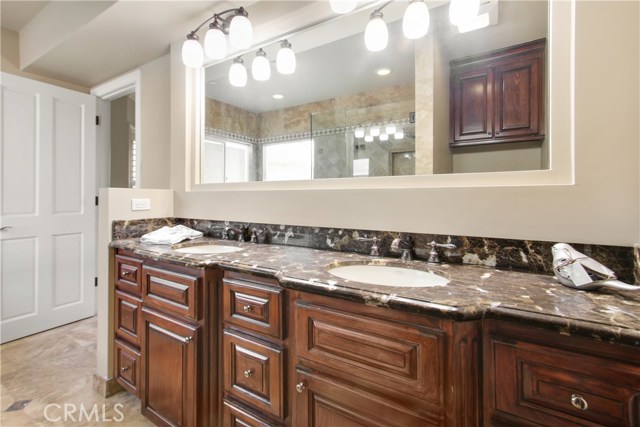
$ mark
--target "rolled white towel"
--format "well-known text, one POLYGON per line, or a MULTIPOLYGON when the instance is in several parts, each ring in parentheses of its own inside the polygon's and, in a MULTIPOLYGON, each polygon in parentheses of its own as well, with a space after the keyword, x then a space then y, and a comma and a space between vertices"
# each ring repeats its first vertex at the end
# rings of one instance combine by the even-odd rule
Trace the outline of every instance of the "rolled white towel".
POLYGON ((159 229, 144 235, 140 239, 142 243, 172 245, 188 239, 190 240, 202 237, 203 233, 199 231, 191 229, 182 225, 178 225, 173 227, 165 226, 159 229))

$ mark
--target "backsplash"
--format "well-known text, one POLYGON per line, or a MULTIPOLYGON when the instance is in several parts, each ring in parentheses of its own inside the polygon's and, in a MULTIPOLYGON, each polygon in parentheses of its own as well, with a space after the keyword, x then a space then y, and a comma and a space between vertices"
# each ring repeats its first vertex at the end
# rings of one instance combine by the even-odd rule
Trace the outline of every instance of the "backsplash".
MULTIPOLYGON (((245 225, 260 230, 268 230, 272 244, 284 245, 345 252, 369 253, 373 242, 361 239, 379 238, 380 256, 397 256, 389 253, 389 248, 393 239, 398 236, 398 232, 388 231, 314 227, 255 223, 249 224, 240 222, 175 218, 158 218, 145 220, 113 221, 113 239, 137 238, 162 226, 182 224, 202 232, 207 236, 220 238, 223 227, 239 228, 245 225)), ((410 233, 415 241, 415 251, 419 259, 427 259, 429 251, 428 244, 432 241, 455 244, 456 249, 440 249, 440 260, 445 263, 479 265, 504 269, 524 270, 539 273, 553 274, 552 265, 551 246, 557 242, 536 241, 445 235, 410 233)), ((628 283, 640 284, 640 244, 633 247, 578 244, 569 243, 577 250, 597 260, 617 273, 619 279, 628 283)), ((263 233, 260 242, 265 239, 263 233)))

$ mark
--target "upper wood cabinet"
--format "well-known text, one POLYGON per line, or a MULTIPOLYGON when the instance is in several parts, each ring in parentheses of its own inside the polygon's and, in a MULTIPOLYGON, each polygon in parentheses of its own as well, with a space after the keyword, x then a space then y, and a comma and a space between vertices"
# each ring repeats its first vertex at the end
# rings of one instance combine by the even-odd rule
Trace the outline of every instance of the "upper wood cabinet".
POLYGON ((543 140, 545 136, 544 112, 545 98, 545 38, 512 47, 451 61, 450 66, 451 83, 450 94, 450 145, 456 146, 480 144, 543 140))

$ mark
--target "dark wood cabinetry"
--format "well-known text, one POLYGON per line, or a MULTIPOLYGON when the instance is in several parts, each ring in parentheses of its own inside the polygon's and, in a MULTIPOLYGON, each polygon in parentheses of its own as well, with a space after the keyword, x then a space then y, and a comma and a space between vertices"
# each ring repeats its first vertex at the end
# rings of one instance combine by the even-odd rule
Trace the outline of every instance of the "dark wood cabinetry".
POLYGON ((531 42, 475 56, 455 60, 450 63, 451 82, 450 93, 450 145, 455 146, 478 144, 544 140, 545 131, 544 119, 545 91, 545 39, 531 42))
POLYGON ((637 427, 640 423, 640 356, 636 348, 597 342, 583 338, 561 336, 542 330, 496 321, 487 321, 484 326, 485 426, 524 426, 565 427, 578 426, 637 427))

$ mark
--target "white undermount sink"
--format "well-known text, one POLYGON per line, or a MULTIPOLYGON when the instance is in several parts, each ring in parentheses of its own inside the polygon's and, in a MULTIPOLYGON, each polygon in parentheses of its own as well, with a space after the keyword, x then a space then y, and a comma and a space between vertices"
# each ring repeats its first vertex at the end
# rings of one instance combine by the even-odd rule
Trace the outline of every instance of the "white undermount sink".
POLYGON ((450 280, 436 274, 420 270, 393 266, 379 265, 349 265, 331 268, 327 271, 331 274, 343 279, 377 285, 401 287, 426 287, 445 286, 450 280))
POLYGON ((243 248, 236 247, 232 246, 226 246, 220 245, 210 244, 208 245, 191 246, 174 249, 175 252, 186 254, 221 254, 237 252, 243 250, 243 248))

